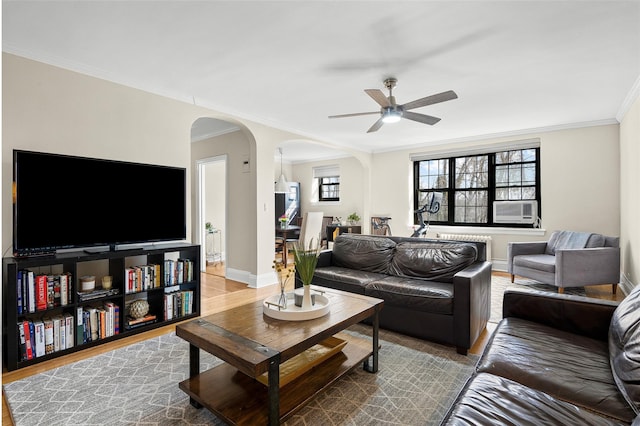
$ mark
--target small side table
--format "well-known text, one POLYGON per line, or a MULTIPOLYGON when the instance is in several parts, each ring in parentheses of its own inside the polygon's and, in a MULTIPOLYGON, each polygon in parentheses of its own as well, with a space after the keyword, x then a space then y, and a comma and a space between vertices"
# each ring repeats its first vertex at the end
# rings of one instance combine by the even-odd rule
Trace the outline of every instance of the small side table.
POLYGON ((334 232, 336 237, 340 234, 344 233, 348 233, 361 234, 361 225, 328 225, 326 230, 327 234, 327 238, 328 242, 334 242, 334 232))
POLYGON ((221 263, 222 250, 221 247, 221 237, 219 229, 208 230, 206 236, 206 260, 207 264, 214 264, 221 263), (218 250, 216 252, 216 242, 218 250))

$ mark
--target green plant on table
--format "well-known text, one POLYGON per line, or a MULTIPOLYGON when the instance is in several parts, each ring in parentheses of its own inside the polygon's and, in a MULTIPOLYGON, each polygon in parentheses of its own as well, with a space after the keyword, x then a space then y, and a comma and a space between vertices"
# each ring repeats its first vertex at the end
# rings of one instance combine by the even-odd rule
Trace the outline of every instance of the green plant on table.
POLYGON ((348 221, 354 223, 359 222, 361 218, 360 217, 356 212, 352 212, 347 218, 348 221))
POLYGON ((303 285, 310 285, 314 274, 321 248, 320 241, 320 237, 316 238, 312 238, 309 242, 308 248, 303 245, 305 244, 297 241, 294 245, 294 258, 296 271, 300 277, 303 285))

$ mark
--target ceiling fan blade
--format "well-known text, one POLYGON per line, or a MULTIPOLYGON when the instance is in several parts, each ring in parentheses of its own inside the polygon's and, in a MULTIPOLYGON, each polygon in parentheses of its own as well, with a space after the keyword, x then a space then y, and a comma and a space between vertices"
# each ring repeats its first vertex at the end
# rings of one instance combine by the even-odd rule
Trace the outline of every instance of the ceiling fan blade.
POLYGON ((370 112, 354 113, 338 115, 334 115, 327 117, 330 118, 339 118, 350 117, 366 115, 379 114, 380 114, 380 111, 376 111, 374 112, 370 112))
POLYGON ((376 121, 368 130, 367 133, 371 133, 376 131, 381 128, 384 123, 383 120, 382 116, 381 118, 376 121))
POLYGON ((425 124, 434 125, 442 119, 435 117, 431 116, 412 112, 404 111, 403 115, 402 117, 413 121, 420 122, 425 124))
POLYGON ((365 92, 375 101, 382 107, 387 107, 391 106, 389 100, 380 89, 365 89, 365 92))
POLYGON ((441 93, 422 98, 402 105, 402 107, 405 111, 408 110, 417 108, 446 101, 458 98, 457 95, 454 91, 450 90, 441 93))

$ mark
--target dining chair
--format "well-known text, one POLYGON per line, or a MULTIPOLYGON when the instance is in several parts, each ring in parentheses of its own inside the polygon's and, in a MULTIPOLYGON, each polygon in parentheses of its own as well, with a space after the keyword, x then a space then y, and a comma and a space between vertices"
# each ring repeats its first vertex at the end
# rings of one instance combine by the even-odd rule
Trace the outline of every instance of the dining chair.
POLYGON ((304 215, 300 231, 299 237, 297 241, 303 248, 308 248, 313 238, 315 244, 321 244, 322 234, 322 228, 324 220, 323 217, 323 212, 306 212, 304 215))

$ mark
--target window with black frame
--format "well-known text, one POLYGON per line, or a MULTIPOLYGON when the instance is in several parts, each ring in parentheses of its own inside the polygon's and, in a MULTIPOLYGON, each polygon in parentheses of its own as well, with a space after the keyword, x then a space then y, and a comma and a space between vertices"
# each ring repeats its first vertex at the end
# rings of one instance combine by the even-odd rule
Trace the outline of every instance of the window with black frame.
MULTIPOLYGON (((494 221, 493 201, 536 201, 536 217, 540 210, 540 183, 539 148, 535 147, 434 159, 414 160, 414 206, 416 210, 426 203, 431 192, 440 192, 444 195, 440 211, 429 218, 432 224, 457 225, 478 225, 487 226, 496 225, 505 226, 505 221, 498 222, 494 221)), ((515 221, 506 225, 522 227, 532 227, 533 223, 525 224, 515 221)))
POLYGON ((323 177, 319 178, 319 201, 339 201, 340 191, 340 176, 331 176, 329 177, 323 177))

